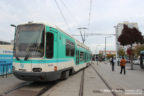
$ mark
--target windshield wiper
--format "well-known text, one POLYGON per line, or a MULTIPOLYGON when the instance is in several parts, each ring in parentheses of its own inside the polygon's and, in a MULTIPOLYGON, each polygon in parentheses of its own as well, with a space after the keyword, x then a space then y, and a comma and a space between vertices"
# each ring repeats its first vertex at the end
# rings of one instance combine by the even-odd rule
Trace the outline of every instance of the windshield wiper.
POLYGON ((15 56, 17 60, 20 60, 18 56, 15 56))
POLYGON ((31 47, 30 45, 28 50, 27 53, 29 53, 25 56, 24 60, 28 60, 28 59, 30 55, 30 49, 32 46, 33 48, 35 44, 35 47, 33 51, 37 51, 36 50, 38 46, 38 45, 34 43, 33 45, 32 43, 31 47))
POLYGON ((28 51, 25 53, 29 53, 25 56, 24 60, 28 60, 28 58, 30 55, 30 50, 31 46, 35 45, 33 43, 32 45, 28 47, 28 51))
POLYGON ((24 60, 28 60, 29 55, 30 57, 30 52, 25 56, 24 60))
POLYGON ((16 51, 14 46, 13 51, 13 55, 15 56, 16 60, 20 60, 18 56, 17 57, 15 51, 16 51))

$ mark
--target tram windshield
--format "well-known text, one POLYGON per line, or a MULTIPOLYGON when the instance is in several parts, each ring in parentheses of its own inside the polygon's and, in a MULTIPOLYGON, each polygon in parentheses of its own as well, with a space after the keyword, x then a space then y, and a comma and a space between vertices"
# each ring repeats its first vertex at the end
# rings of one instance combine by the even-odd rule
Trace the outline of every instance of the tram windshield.
POLYGON ((14 51, 15 51, 14 55, 18 57, 42 57, 44 54, 44 25, 40 24, 28 24, 26 25, 21 25, 17 27, 16 36, 15 41, 16 39, 15 44, 14 51))

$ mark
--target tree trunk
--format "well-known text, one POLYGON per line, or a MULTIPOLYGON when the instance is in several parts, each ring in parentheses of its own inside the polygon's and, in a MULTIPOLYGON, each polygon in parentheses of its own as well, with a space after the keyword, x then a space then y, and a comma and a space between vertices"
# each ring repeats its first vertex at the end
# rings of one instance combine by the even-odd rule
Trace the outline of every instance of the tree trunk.
POLYGON ((132 44, 131 45, 131 52, 132 50, 130 58, 131 67, 131 70, 133 70, 133 55, 132 44))
POLYGON ((131 56, 131 61, 130 59, 131 63, 131 70, 133 70, 133 56, 131 56))

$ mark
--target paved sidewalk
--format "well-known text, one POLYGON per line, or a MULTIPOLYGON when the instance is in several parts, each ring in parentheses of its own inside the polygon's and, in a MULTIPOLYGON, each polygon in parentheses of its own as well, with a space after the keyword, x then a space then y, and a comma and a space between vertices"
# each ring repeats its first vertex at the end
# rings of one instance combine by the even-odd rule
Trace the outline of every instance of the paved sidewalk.
POLYGON ((82 72, 81 71, 71 76, 66 80, 64 80, 59 83, 55 86, 43 94, 42 96, 79 96, 80 83, 81 79, 82 72))
POLYGON ((82 96, 113 96, 111 92, 103 92, 103 88, 104 90, 108 90, 108 88, 101 79, 91 66, 89 66, 89 67, 85 69, 85 73, 84 86, 84 95, 82 96))
POLYGON ((126 75, 122 74, 120 74, 120 66, 115 65, 117 66, 115 66, 115 70, 114 73, 111 69, 111 67, 109 63, 102 62, 97 65, 95 61, 95 63, 93 65, 102 76, 113 89, 114 90, 119 90, 124 92, 118 92, 119 96, 144 96, 144 70, 127 70, 131 68, 127 67, 126 66, 127 71, 126 69, 126 75), (143 94, 142 92, 143 90, 143 94))
POLYGON ((0 79, 4 78, 8 78, 14 75, 12 74, 7 74, 7 76, 5 75, 0 75, 0 79))
MULTIPOLYGON (((80 84, 82 75, 82 71, 79 72, 71 76, 66 80, 64 80, 59 83, 55 86, 43 94, 42 96, 79 96, 80 84)), ((84 77, 84 85, 83 96, 113 96, 112 93, 101 92, 102 89, 107 89, 108 91, 108 89, 101 79, 100 78, 96 73, 90 65, 87 69, 86 67, 84 74, 85 72, 84 77)))

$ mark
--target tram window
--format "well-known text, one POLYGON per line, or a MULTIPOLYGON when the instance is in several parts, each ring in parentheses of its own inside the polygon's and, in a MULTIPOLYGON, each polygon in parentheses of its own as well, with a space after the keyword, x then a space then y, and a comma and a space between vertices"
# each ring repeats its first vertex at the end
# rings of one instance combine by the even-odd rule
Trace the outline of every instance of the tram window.
POLYGON ((87 53, 85 53, 85 63, 87 60, 87 53))
POLYGON ((46 57, 48 58, 52 58, 53 56, 53 43, 54 37, 52 33, 47 32, 46 35, 46 57))
POLYGON ((79 51, 77 49, 76 54, 76 64, 79 64, 79 51))
POLYGON ((66 56, 74 56, 75 52, 75 44, 69 40, 66 40, 66 56))
POLYGON ((45 33, 43 29, 42 38, 41 37, 42 41, 41 39, 42 42, 40 43, 40 47, 39 47, 41 54, 42 52, 41 57, 44 55, 44 44, 45 34, 44 36, 45 33))
POLYGON ((71 56, 74 56, 74 53, 75 51, 73 47, 71 50, 71 56))
POLYGON ((70 56, 70 48, 69 47, 71 46, 67 45, 66 46, 66 56, 70 56))
POLYGON ((80 61, 84 61, 84 52, 80 52, 80 61))

